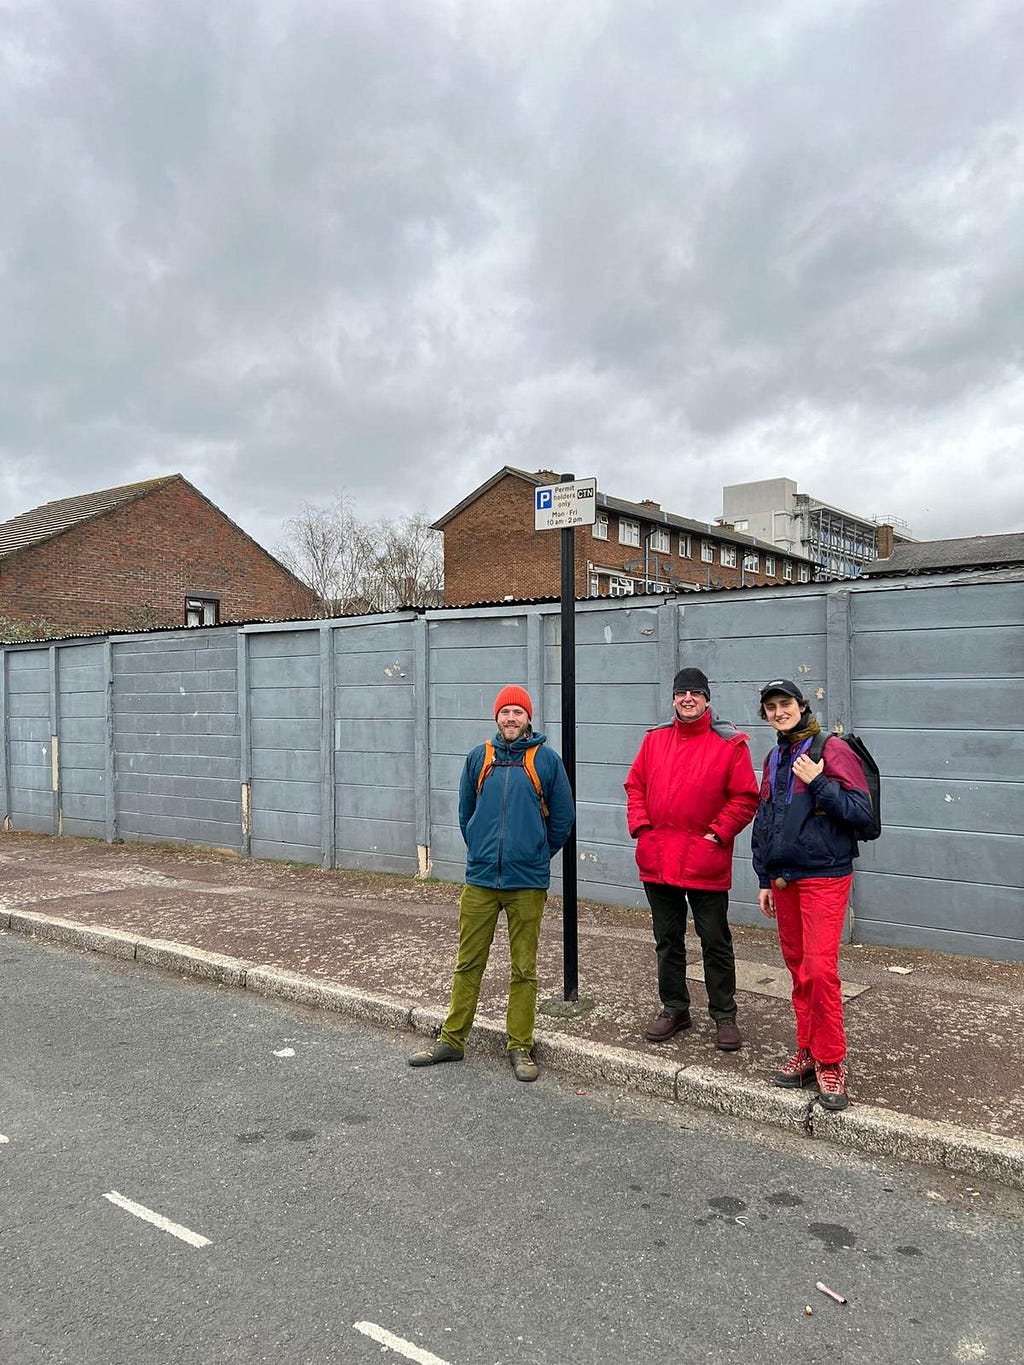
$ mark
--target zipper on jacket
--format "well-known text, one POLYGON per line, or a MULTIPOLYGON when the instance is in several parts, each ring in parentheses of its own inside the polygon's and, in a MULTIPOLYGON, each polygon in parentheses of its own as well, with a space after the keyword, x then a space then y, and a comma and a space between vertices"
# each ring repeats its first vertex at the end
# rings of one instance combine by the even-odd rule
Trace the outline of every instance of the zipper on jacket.
POLYGON ((503 846, 504 832, 506 820, 508 781, 511 765, 503 764, 503 784, 496 866, 496 879, 498 888, 501 889, 503 846))

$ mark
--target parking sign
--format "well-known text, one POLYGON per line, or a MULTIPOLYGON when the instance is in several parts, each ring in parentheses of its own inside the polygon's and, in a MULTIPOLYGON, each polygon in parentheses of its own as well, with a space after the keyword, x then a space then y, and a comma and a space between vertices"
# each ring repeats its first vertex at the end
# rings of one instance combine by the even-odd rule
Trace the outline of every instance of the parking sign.
POLYGON ((593 525, 596 520, 596 477, 537 487, 535 491, 535 530, 563 529, 580 525, 593 525))

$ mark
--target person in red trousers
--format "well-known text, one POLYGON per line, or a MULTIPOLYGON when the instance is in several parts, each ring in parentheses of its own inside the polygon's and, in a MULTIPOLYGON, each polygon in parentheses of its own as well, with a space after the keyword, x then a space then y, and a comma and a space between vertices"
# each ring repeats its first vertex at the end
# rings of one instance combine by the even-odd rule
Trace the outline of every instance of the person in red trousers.
POLYGON ((826 739, 821 760, 814 762, 807 752, 820 727, 801 691, 790 679, 768 681, 760 692, 760 713, 778 734, 777 744, 764 763, 759 804, 752 829, 753 865, 759 881, 759 908, 765 916, 776 919, 782 955, 792 977, 792 1000, 796 1021, 796 1050, 774 1076, 774 1084, 795 1089, 816 1080, 822 1107, 835 1112, 848 1107, 848 1076, 838 954, 853 877, 853 858, 858 855, 857 830, 872 825, 872 809, 863 772, 854 753, 841 740, 826 739))

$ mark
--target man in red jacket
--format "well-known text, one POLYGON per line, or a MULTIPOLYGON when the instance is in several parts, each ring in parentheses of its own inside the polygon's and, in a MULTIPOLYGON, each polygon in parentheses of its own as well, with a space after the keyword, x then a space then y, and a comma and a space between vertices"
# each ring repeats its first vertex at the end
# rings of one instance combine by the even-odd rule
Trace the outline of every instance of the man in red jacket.
POLYGON ((716 719, 711 711, 709 682, 701 670, 687 667, 676 674, 673 686, 674 720, 647 732, 625 782, 628 828, 636 842, 636 862, 652 913, 661 1009, 649 1024, 644 1037, 658 1043, 691 1026, 690 999, 686 978, 685 928, 688 904, 701 942, 710 1017, 716 1025, 716 1048, 733 1052, 743 1044, 736 1022, 735 961, 727 914, 735 836, 752 820, 758 804, 758 787, 745 734, 716 719))

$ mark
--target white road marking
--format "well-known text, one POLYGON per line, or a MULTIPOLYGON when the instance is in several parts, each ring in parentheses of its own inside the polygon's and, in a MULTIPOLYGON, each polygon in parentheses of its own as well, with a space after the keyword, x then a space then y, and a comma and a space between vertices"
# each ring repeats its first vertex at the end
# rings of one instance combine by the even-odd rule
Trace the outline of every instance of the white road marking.
POLYGON ((184 1227, 112 1190, 104 1194, 103 1197, 123 1209, 197 1248, 212 1244, 209 1239, 184 1227))
POLYGON ((9 1142, 9 1138, 1 1133, 0 1135, 0 1144, 5 1144, 9 1142))
POLYGON ((420 1365, 449 1365, 444 1360, 430 1352, 413 1344, 395 1335, 376 1324, 364 1321, 352 1324, 356 1330, 376 1341, 383 1346, 397 1352, 420 1365))

